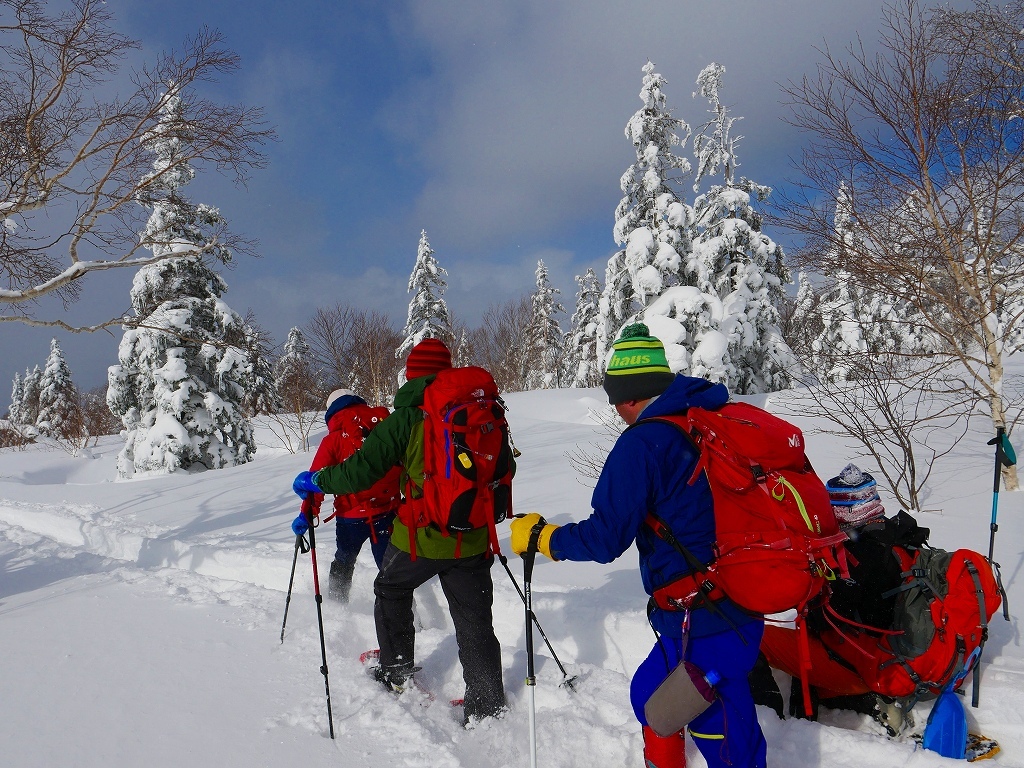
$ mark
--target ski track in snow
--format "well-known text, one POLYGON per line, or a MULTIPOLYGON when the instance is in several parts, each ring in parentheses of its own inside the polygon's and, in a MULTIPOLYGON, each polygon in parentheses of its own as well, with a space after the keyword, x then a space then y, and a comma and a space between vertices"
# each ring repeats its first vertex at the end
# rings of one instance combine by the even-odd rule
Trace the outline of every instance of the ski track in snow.
MULTIPOLYGON (((294 541, 286 532, 288 517, 278 511, 271 522, 279 533, 254 535, 242 528, 144 522, 147 512, 124 503, 125 485, 116 485, 122 495, 113 503, 33 501, 0 497, 0 615, 32 609, 20 596, 79 582, 85 585, 111 580, 141 595, 210 610, 228 638, 237 630, 255 634, 260 652, 241 673, 259 680, 270 664, 294 685, 276 682, 275 706, 250 723, 268 743, 296 742, 294 762, 274 761, 275 768, 314 765, 508 768, 529 764, 524 605, 500 563, 493 568, 495 627, 501 646, 510 711, 502 719, 461 727, 461 711, 446 702, 463 694, 461 671, 445 599, 436 581, 416 592, 417 662, 424 669, 418 676, 436 698, 432 702, 413 690, 398 698, 382 690, 369 677, 357 657, 376 644, 372 613, 373 562, 366 547, 360 557, 349 607, 324 602, 323 613, 336 741, 329 740, 309 556, 299 556, 284 645, 279 638, 294 541)), ((563 768, 639 765, 643 741, 629 705, 629 678, 652 644, 633 552, 611 566, 539 563, 534 576, 534 609, 568 674, 580 676, 576 694, 559 685, 562 675, 537 632, 537 750, 542 765, 563 768)), ((524 453, 517 488, 518 510, 539 509, 556 524, 585 516, 589 491, 582 482, 565 482, 565 451, 575 442, 600 442, 602 432, 585 417, 594 398, 579 398, 575 411, 560 407, 568 401, 563 391, 548 403, 538 392, 512 397, 515 435, 524 453)), ((820 723, 780 719, 764 707, 758 711, 769 745, 769 765, 846 768, 963 765, 915 747, 911 741, 893 742, 867 716, 823 710, 820 723)), ((966 708, 972 728, 1000 739, 1003 750, 992 765, 1024 766, 1024 674, 1016 619, 1009 624, 996 615, 986 656, 980 709, 966 708)), ((245 478, 256 496, 286 482, 309 457, 272 456, 245 478)), ((1005 508, 1000 545, 1008 564, 1003 573, 1013 601, 1019 565, 1021 524, 1005 508)), ((216 492, 190 485, 233 476, 231 470, 186 479, 180 487, 205 499, 216 492)), ((319 556, 323 584, 332 549, 321 541, 319 556)), ((955 513, 929 521, 958 532, 955 513)), ((705 762, 688 739, 688 764, 698 768, 705 762)), ((919 733, 928 713, 927 703, 914 709, 919 733)), ((514 578, 521 583, 519 558, 508 559, 514 578)), ((228 752, 203 765, 229 764, 228 752)), ((932 537, 937 545, 951 547, 949 535, 932 537)), ((1019 513, 1024 504, 1013 498, 1013 512, 1019 513)), ((984 490, 985 471, 975 483, 984 490)), ((163 494, 181 493, 169 484, 163 494)))

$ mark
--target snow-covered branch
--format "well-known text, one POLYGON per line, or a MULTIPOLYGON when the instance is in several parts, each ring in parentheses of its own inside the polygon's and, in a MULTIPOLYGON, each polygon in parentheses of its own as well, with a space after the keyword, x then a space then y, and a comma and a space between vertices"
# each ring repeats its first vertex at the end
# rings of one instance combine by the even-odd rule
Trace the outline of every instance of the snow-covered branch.
MULTIPOLYGON (((198 97, 192 86, 238 68, 238 56, 224 47, 221 34, 204 28, 177 52, 161 55, 153 63, 130 73, 131 92, 110 96, 98 87, 119 72, 126 57, 139 44, 116 31, 108 4, 94 0, 76 0, 66 12, 52 13, 40 0, 0 0, 0 157, 0 302, 16 308, 3 319, 36 320, 36 299, 54 293, 71 302, 80 296, 82 280, 89 273, 114 269, 137 269, 176 255, 157 251, 143 258, 135 253, 151 246, 138 238, 147 214, 142 205, 184 165, 204 163, 243 181, 251 170, 263 166, 262 144, 275 137, 256 108, 220 105, 198 97), (188 126, 188 142, 181 144, 175 162, 159 169, 149 165, 149 147, 169 136, 160 116, 169 94, 181 102, 181 121, 188 126)), ((216 239, 188 247, 220 258, 240 245, 220 231, 216 239)))

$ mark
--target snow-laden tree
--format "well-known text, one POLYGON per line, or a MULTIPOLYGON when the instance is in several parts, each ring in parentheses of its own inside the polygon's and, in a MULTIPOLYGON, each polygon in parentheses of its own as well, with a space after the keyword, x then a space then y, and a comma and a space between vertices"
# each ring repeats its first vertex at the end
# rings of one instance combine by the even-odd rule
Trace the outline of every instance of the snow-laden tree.
POLYGON ((614 239, 623 247, 609 259, 601 302, 598 332, 598 356, 602 360, 621 327, 640 310, 647 306, 668 287, 686 283, 684 268, 689 257, 693 210, 679 199, 678 187, 681 180, 690 170, 689 160, 674 153, 673 148, 684 145, 690 134, 689 126, 668 108, 664 90, 665 80, 648 61, 642 70, 644 74, 640 96, 644 106, 628 121, 625 132, 636 152, 636 160, 619 179, 623 196, 615 212, 614 239))
POLYGON ((574 277, 578 286, 575 311, 570 321, 570 328, 565 337, 563 346, 565 351, 564 357, 563 380, 568 386, 586 388, 600 386, 603 375, 603 366, 597 352, 597 336, 601 287, 593 269, 588 269, 584 275, 574 277))
POLYGON ((866 287, 858 268, 858 254, 871 246, 855 214, 848 186, 840 184, 836 194, 833 243, 823 261, 834 271, 823 276, 825 288, 817 295, 804 271, 800 273, 799 288, 788 340, 801 361, 800 386, 793 394, 791 411, 818 419, 824 432, 854 439, 873 463, 879 479, 905 508, 920 511, 924 488, 938 461, 951 452, 966 433, 972 398, 960 389, 958 367, 929 351, 930 338, 912 307, 876 287, 866 287))
POLYGON ((454 331, 456 340, 451 350, 452 362, 454 367, 463 367, 471 365, 471 347, 470 330, 464 325, 460 323, 454 331))
POLYGON ((317 409, 319 405, 321 387, 312 351, 301 329, 296 326, 290 330, 281 355, 274 367, 274 388, 282 399, 286 411, 293 412, 317 409))
POLYGON ((280 398, 275 388, 273 365, 272 361, 274 345, 273 337, 267 331, 258 325, 250 311, 245 318, 244 333, 244 347, 251 370, 252 377, 250 386, 246 392, 243 403, 248 415, 267 414, 275 413, 280 407, 280 398))
POLYGON ((813 340, 811 349, 816 369, 827 379, 838 381, 855 381, 859 379, 860 362, 863 355, 899 351, 901 346, 897 327, 898 321, 892 300, 880 294, 862 289, 857 285, 849 271, 841 270, 831 281, 831 287, 820 298, 817 309, 822 325, 821 333, 813 340))
MULTIPOLYGON (((281 354, 274 366, 274 389, 279 399, 280 407, 270 420, 270 428, 286 448, 293 453, 309 450, 309 437, 313 427, 319 420, 316 413, 322 408, 326 393, 319 366, 314 353, 300 328, 294 326, 289 332, 281 354)), ((357 368, 353 367, 348 373, 348 379, 331 386, 344 386, 357 392, 362 391, 356 375, 357 368)), ((358 367, 358 359, 352 357, 353 363, 358 367)))
POLYGON ((811 368, 817 371, 817 367, 813 361, 813 345, 824 329, 819 310, 820 298, 807 272, 800 271, 797 280, 797 293, 793 303, 792 314, 788 324, 788 329, 784 336, 788 344, 798 358, 811 368))
POLYGON ((404 338, 394 355, 397 359, 404 359, 415 344, 427 338, 436 338, 450 346, 453 342, 451 319, 447 306, 442 297, 447 284, 443 278, 447 274, 434 257, 434 252, 429 243, 424 229, 419 240, 416 260, 408 282, 408 292, 413 294, 408 307, 407 321, 403 330, 404 338))
POLYGON ((564 307, 557 299, 560 290, 551 286, 546 265, 540 259, 535 272, 535 290, 531 297, 532 317, 528 332, 529 353, 527 357, 529 368, 527 379, 527 389, 556 388, 559 384, 559 377, 563 351, 563 333, 555 316, 565 311, 564 307))
POLYGON ((81 416, 78 398, 78 391, 73 382, 72 375, 63 353, 56 339, 51 340, 50 350, 40 382, 39 409, 36 425, 40 433, 50 437, 67 439, 79 436, 81 429, 81 416))
MULTIPOLYGON (((1024 19, 1024 3, 968 3, 964 10, 912 0, 885 3, 878 40, 823 51, 814 75, 786 87, 791 123, 808 134, 800 164, 802 184, 788 188, 779 210, 781 224, 803 237, 807 246, 798 256, 806 268, 834 274, 844 265, 823 263, 839 251, 828 247, 837 235, 826 222, 832 211, 820 202, 845 180, 853 192, 854 212, 871 245, 856 255, 856 274, 864 286, 895 297, 925 319, 936 344, 936 355, 961 368, 959 378, 991 419, 993 431, 1012 430, 1021 415, 1021 382, 1007 362, 1024 347, 1024 204, 1021 181, 1024 170, 1024 134, 1020 96, 1024 91, 1024 59, 1020 42, 1024 19), (903 203, 915 210, 909 217, 903 203)), ((1018 489, 1015 467, 1003 467, 1002 478, 1008 491, 1018 489)))
POLYGON ((736 179, 736 146, 742 137, 733 135, 732 128, 737 118, 731 117, 720 98, 724 68, 712 63, 697 78, 699 93, 709 101, 711 117, 697 132, 693 143, 698 165, 693 191, 700 191, 702 181, 717 181, 696 198, 693 211, 696 235, 685 267, 694 288, 669 289, 643 315, 652 331, 675 348, 668 350, 672 369, 726 384, 733 393, 748 394, 779 390, 789 386, 795 359, 779 331, 781 305, 784 300, 783 285, 791 280, 780 247, 762 231, 762 218, 752 205, 753 198, 762 203, 772 190, 745 178, 736 179))
POLYGON ((819 298, 813 311, 820 323, 820 330, 811 343, 810 360, 814 371, 832 381, 854 381, 861 378, 860 372, 865 369, 862 358, 866 355, 928 355, 935 345, 918 311, 908 304, 877 288, 868 288, 856 270, 858 255, 871 246, 861 231, 853 211, 851 195, 845 184, 841 184, 836 195, 834 248, 839 252, 826 257, 825 262, 839 267, 834 274, 825 273, 827 288, 819 298))
POLYGON ((22 424, 21 417, 22 402, 24 398, 24 389, 20 373, 16 372, 13 381, 12 385, 11 404, 8 411, 8 420, 11 424, 18 425, 22 424))
POLYGON ((19 412, 20 424, 34 426, 38 417, 42 372, 37 364, 30 372, 27 368, 23 380, 23 395, 19 412))
MULTIPOLYGON (((207 164, 242 181, 265 161, 260 146, 274 135, 262 122, 262 111, 245 105, 219 104, 200 97, 195 86, 210 94, 209 82, 238 68, 239 57, 224 47, 222 34, 205 27, 173 50, 164 50, 144 63, 138 55, 143 45, 119 32, 113 8, 119 4, 96 0, 48 3, 43 0, 3 0, 0 4, 0 262, 0 324, 11 321, 89 331, 121 324, 121 319, 104 314, 84 328, 74 328, 53 304, 37 300, 46 295, 59 295, 65 304, 88 292, 87 275, 105 270, 130 271, 174 254, 149 252, 136 236, 147 214, 134 203, 157 184, 143 138, 162 128, 161 91, 172 80, 185 96, 185 110, 193 131, 186 158, 207 164)), ((197 254, 222 241, 228 233, 217 231, 214 238, 195 244, 197 254)))
POLYGON ((138 200, 152 211, 140 241, 157 256, 182 252, 185 256, 169 257, 138 270, 130 294, 134 315, 119 346, 119 364, 109 367, 107 401, 113 413, 120 417, 127 432, 126 443, 118 458, 118 474, 125 478, 137 473, 169 473, 177 470, 214 469, 249 462, 256 448, 242 403, 252 377, 244 346, 244 320, 223 301, 226 283, 204 260, 204 253, 228 262, 232 254, 210 234, 224 223, 218 209, 189 201, 180 190, 195 177, 185 149, 192 137, 191 124, 183 119, 181 102, 173 84, 163 98, 159 129, 143 138, 146 148, 152 153, 154 182, 138 200))

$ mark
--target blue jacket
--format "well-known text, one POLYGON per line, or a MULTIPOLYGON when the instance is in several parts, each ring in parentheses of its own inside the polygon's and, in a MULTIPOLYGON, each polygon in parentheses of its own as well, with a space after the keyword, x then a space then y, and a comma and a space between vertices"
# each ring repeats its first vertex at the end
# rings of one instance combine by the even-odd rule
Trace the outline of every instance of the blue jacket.
MULTIPOLYGON (((621 556, 636 540, 642 581, 647 594, 692 570, 681 554, 643 523, 649 510, 666 522, 680 542, 704 564, 712 558, 715 529, 711 490, 703 473, 691 486, 689 482, 699 455, 687 438, 673 425, 656 422, 637 425, 621 434, 607 457, 592 497, 593 512, 588 519, 557 528, 550 541, 551 553, 558 559, 607 563, 621 556)), ((727 403, 729 396, 726 386, 679 374, 666 391, 647 406, 639 419, 680 413, 692 406, 714 409, 727 403)), ((696 637, 724 631, 753 620, 728 600, 717 604, 729 621, 704 608, 691 612, 691 633, 696 637)), ((658 632, 677 637, 681 636, 683 613, 658 610, 652 612, 651 623, 658 632)))

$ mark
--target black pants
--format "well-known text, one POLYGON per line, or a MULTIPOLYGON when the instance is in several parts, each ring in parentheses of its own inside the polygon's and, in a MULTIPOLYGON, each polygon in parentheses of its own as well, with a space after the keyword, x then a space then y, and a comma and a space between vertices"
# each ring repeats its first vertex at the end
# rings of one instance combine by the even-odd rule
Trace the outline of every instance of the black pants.
POLYGON ((415 633, 412 607, 414 590, 434 576, 438 576, 453 620, 466 689, 465 711, 466 717, 484 717, 496 715, 505 704, 499 644, 493 630, 492 615, 493 586, 490 573, 493 557, 485 554, 457 559, 429 559, 419 555, 415 560, 390 543, 384 555, 382 568, 375 581, 375 622, 380 651, 380 662, 383 667, 414 662, 415 633))

